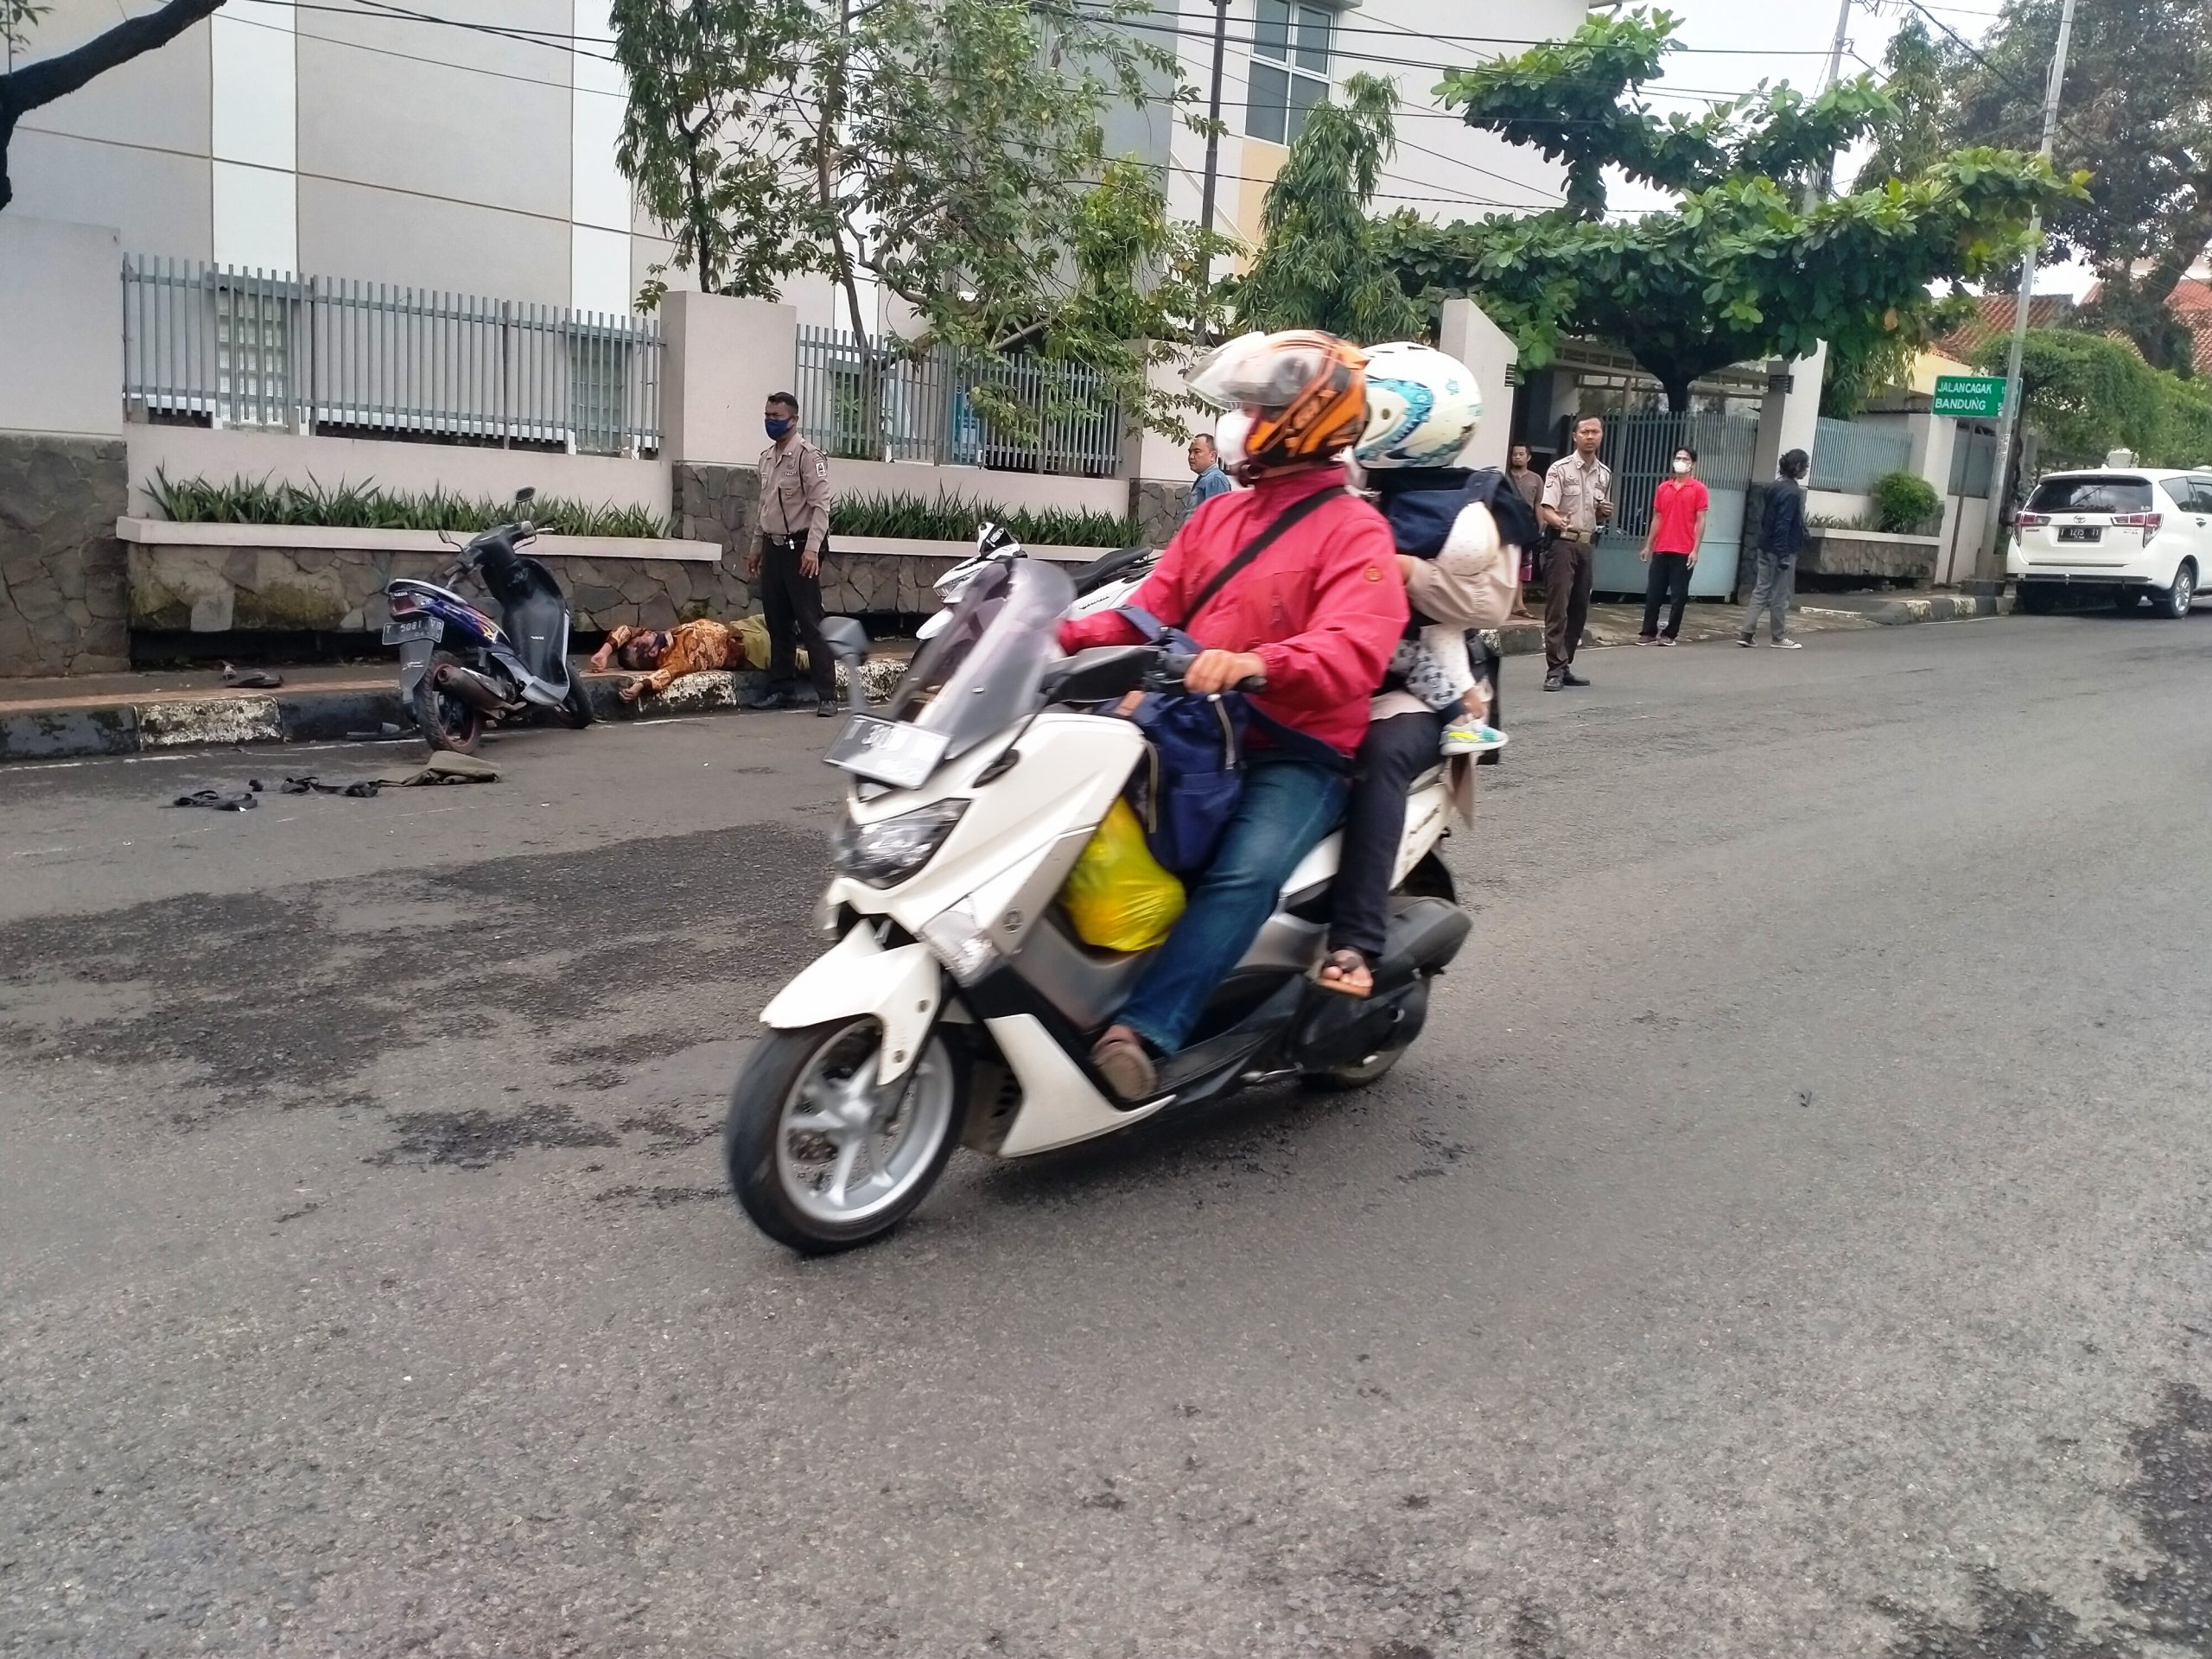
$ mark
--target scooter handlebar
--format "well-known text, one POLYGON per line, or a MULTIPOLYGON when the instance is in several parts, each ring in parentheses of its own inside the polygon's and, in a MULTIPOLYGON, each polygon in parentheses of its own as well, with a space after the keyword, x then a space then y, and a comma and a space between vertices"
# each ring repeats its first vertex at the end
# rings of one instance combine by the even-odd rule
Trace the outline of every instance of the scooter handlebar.
MULTIPOLYGON (((1160 689, 1171 689, 1181 685, 1198 657, 1186 653, 1166 652, 1160 657, 1158 677, 1161 683, 1160 689)), ((1243 677, 1227 689, 1247 694, 1257 694, 1266 691, 1268 681, 1264 674, 1243 677)))

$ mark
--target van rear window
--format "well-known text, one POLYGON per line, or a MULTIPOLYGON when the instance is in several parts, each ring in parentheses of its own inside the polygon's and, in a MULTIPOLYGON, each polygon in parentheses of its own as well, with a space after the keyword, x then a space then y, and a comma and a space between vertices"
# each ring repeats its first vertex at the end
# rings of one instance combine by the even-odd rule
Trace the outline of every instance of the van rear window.
POLYGON ((2152 483, 2136 476, 2078 475, 2047 479, 2038 485, 2025 510, 2035 512, 2136 513, 2153 510, 2152 483))

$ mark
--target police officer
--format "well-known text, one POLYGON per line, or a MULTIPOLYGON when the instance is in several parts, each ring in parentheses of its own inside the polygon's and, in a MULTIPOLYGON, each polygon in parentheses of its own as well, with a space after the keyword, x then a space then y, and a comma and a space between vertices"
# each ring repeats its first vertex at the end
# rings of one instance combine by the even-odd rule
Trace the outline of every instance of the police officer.
POLYGON ((748 580, 756 580, 770 644, 766 689, 745 704, 755 709, 791 706, 795 684, 795 652, 803 645, 807 652, 817 716, 836 715, 833 661, 819 634, 823 611, 818 571, 828 531, 832 497, 825 455, 799 435, 799 404, 793 394, 778 391, 766 398, 763 426, 772 442, 758 460, 760 539, 745 569, 748 580))

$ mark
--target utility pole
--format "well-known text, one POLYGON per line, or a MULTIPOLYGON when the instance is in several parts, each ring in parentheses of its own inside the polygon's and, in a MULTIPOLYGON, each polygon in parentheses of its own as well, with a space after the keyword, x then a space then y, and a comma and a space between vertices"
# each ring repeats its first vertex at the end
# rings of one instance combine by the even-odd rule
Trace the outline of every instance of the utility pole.
MULTIPOLYGON (((1224 78, 1228 0, 1214 0, 1216 16, 1212 54, 1207 141, 1203 175, 1200 222, 1204 236, 1210 238, 1214 232, 1222 93, 1224 78)), ((1212 251, 1209 242, 1202 257, 1202 289, 1211 292, 1212 251)))
MULTIPOLYGON (((1848 31, 1853 0, 1841 0, 1823 90, 1832 89, 1840 84, 1843 57, 1848 45, 1848 31)), ((1834 162, 1833 156, 1821 170, 1809 194, 1808 208, 1828 197, 1833 185, 1834 162)))
MULTIPOLYGON (((2012 457, 2018 426, 2022 362, 2038 261, 2036 244, 2040 235, 2040 212, 2031 217, 2029 245, 2024 255, 1998 435, 1998 443, 1978 575, 2001 586, 2005 574, 2001 551, 2005 532, 2004 511, 2012 496, 2012 457)), ((2069 48, 2075 0, 2063 0, 2056 40, 2045 90, 2039 154, 2048 162, 2052 156, 2058 109, 2069 48)))

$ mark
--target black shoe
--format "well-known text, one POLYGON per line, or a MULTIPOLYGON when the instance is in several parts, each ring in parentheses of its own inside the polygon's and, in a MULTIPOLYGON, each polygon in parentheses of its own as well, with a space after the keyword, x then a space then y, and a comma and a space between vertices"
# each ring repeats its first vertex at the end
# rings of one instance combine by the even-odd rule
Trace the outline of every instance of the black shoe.
POLYGON ((1568 687, 1586 688, 1591 683, 1587 679, 1576 674, 1570 667, 1564 667, 1560 671, 1563 683, 1568 687))
POLYGON ((817 716, 822 718, 835 718, 842 712, 838 704, 833 700, 817 700, 814 708, 814 712, 817 716))
POLYGON ((1548 672, 1543 684, 1543 690, 1548 692, 1560 690, 1565 683, 1564 671, 1555 669, 1548 672))
POLYGON ((785 694, 772 690, 754 693, 741 700, 741 707, 747 710, 761 711, 779 709, 788 706, 789 700, 785 694))

